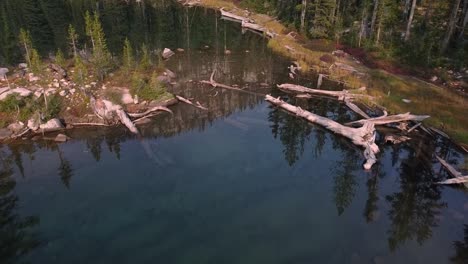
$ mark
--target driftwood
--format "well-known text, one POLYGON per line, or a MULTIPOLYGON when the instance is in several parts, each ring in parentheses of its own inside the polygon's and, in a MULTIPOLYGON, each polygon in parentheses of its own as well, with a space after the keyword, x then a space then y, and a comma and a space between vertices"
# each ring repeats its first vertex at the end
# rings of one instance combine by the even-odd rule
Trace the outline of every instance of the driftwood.
POLYGON ((371 117, 366 113, 355 104, 349 100, 344 100, 345 103, 347 107, 354 111, 354 112, 367 119, 368 119, 371 117))
POLYGON ((242 21, 250 22, 254 22, 251 19, 241 16, 234 14, 230 12, 224 10, 224 8, 221 8, 220 10, 222 17, 226 17, 231 19, 235 21, 244 22, 242 21))
POLYGON ((329 96, 338 98, 338 100, 342 100, 360 98, 372 98, 371 96, 363 94, 351 93, 351 92, 347 90, 337 91, 325 90, 313 89, 298 85, 292 84, 282 84, 276 86, 281 90, 288 92, 293 92, 307 94, 312 94, 329 96))
POLYGON ((122 106, 114 104, 108 100, 96 99, 91 96, 90 103, 94 113, 100 118, 108 122, 115 123, 119 121, 127 127, 131 132, 135 134, 139 134, 138 130, 127 114, 122 108, 122 106))
POLYGON ((174 113, 169 109, 167 107, 161 106, 156 106, 154 107, 153 107, 144 112, 140 113, 128 113, 129 116, 133 118, 139 118, 144 117, 154 112, 159 111, 165 111, 172 114, 174 113))
POLYGON ((408 112, 409 113, 394 115, 377 117, 375 118, 364 119, 348 123, 347 125, 352 125, 356 124, 360 125, 371 122, 375 125, 383 125, 393 123, 397 123, 405 121, 417 121, 419 122, 424 120, 430 117, 431 116, 425 115, 413 115, 408 112))
POLYGON ((236 91, 240 92, 254 95, 259 96, 265 96, 264 94, 260 94, 258 93, 245 90, 235 87, 219 83, 214 80, 214 76, 216 71, 215 69, 212 73, 209 81, 205 80, 200 81, 200 83, 205 84, 211 85, 212 87, 219 88, 227 89, 236 91))
POLYGON ((181 96, 177 95, 174 96, 180 101, 193 106, 200 109, 204 110, 208 110, 209 109, 203 106, 198 102, 194 103, 191 101, 181 96))
POLYGON ((275 98, 267 94, 265 99, 269 102, 311 122, 322 126, 335 133, 343 136, 351 140, 354 144, 364 148, 364 155, 366 159, 364 166, 365 169, 370 169, 376 162, 375 154, 379 152, 379 147, 375 143, 375 128, 373 122, 365 123, 361 128, 353 128, 342 125, 332 120, 312 113, 287 103, 278 98, 275 98))
POLYGON ((412 139, 406 136, 390 134, 385 136, 385 142, 389 142, 393 144, 399 144, 407 141, 412 139))
POLYGON ((261 26, 257 24, 244 21, 242 21, 242 27, 245 28, 259 32, 260 32, 271 38, 274 38, 275 36, 275 34, 271 32, 264 27, 261 26))
POLYGON ((74 126, 106 126, 106 127, 110 126, 110 125, 102 123, 72 123, 69 125, 74 126))
POLYGON ((453 176, 456 178, 445 180, 446 181, 436 182, 439 184, 457 184, 464 183, 467 188, 468 186, 468 175, 463 175, 459 172, 452 166, 449 164, 444 160, 438 156, 436 156, 436 157, 444 168, 453 176))

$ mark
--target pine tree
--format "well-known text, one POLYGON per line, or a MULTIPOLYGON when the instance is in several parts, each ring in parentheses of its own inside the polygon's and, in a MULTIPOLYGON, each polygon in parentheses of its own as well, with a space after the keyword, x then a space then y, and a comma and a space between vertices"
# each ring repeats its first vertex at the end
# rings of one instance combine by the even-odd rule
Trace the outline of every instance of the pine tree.
POLYGON ((96 12, 92 17, 87 11, 85 15, 86 33, 91 40, 93 48, 92 57, 92 62, 101 81, 107 73, 111 70, 113 66, 111 54, 109 52, 107 47, 105 35, 98 15, 96 12))
POLYGON ((71 48, 73 55, 73 56, 75 59, 78 55, 77 45, 78 35, 76 32, 75 28, 70 24, 68 30, 68 36, 69 44, 71 48))
POLYGON ((29 31, 22 29, 21 28, 19 37, 20 43, 25 52, 24 57, 27 63, 31 70, 32 71, 36 73, 40 71, 41 65, 41 59, 38 52, 33 46, 31 37, 29 31))

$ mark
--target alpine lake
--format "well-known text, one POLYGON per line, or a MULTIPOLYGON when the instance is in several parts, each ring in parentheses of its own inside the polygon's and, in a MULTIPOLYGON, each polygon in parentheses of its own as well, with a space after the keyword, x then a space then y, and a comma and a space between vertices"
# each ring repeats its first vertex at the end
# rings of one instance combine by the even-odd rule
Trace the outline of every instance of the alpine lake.
MULTIPOLYGON (((153 50, 184 48, 165 63, 166 67, 177 74, 177 82, 172 89, 188 98, 194 98, 210 110, 204 111, 185 104, 172 105, 173 115, 163 113, 153 118, 152 122, 139 127, 142 136, 134 136, 123 127, 74 129, 66 132, 72 139, 65 143, 43 140, 14 142, 0 147, 0 263, 294 263, 468 263, 468 193, 466 188, 434 185, 448 175, 436 160, 436 154, 453 164, 463 165, 464 155, 443 138, 433 139, 420 132, 405 144, 387 145, 379 134, 377 140, 382 152, 371 171, 364 171, 362 151, 343 138, 276 108, 263 100, 266 94, 279 96, 302 108, 342 123, 360 118, 342 103, 329 98, 295 99, 277 90, 275 85, 290 81, 287 68, 292 62, 269 50, 264 37, 249 31, 243 31, 239 23, 223 20, 217 12, 199 7, 187 8, 177 4, 165 3, 160 5, 128 5, 117 7, 107 3, 100 7, 109 48, 117 53, 126 37, 137 46, 144 42, 153 50), (241 87, 246 92, 218 89, 197 82, 208 79, 215 68, 218 82, 241 87)), ((310 87, 316 86, 316 75, 298 76, 294 82, 310 87)), ((323 85, 327 90, 341 87, 326 80, 323 85)))

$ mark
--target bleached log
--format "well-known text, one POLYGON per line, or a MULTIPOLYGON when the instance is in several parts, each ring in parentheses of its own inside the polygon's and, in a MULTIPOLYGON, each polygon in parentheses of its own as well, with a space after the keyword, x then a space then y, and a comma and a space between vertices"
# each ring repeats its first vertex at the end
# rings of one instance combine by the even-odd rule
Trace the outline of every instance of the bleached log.
POLYGON ((348 125, 352 125, 356 124, 361 125, 365 123, 372 123, 375 125, 381 125, 393 123, 397 123, 405 121, 416 121, 420 122, 430 117, 431 116, 425 115, 413 115, 408 112, 408 113, 401 114, 395 115, 385 116, 360 120, 348 123, 346 124, 348 125))
POLYGON ((274 38, 275 36, 275 34, 271 32, 267 29, 266 28, 254 23, 251 23, 246 21, 242 21, 242 27, 245 28, 259 32, 260 32, 271 38, 274 38))
POLYGON ((258 96, 265 96, 264 94, 260 94, 255 92, 245 90, 235 87, 219 83, 214 80, 214 76, 216 71, 215 69, 212 73, 209 81, 205 80, 200 81, 200 83, 210 85, 215 88, 220 88, 232 90, 240 92, 258 96))
POLYGON ((102 123, 73 123, 69 125, 76 126, 106 126, 106 127, 110 126, 110 125, 102 123))
POLYGON ((124 124, 131 132, 135 134, 139 134, 139 132, 135 125, 131 120, 125 111, 121 109, 117 110, 116 111, 116 112, 122 124, 124 124))
POLYGON ((244 21, 248 22, 252 22, 252 20, 248 18, 241 16, 235 14, 224 10, 224 8, 221 8, 220 10, 222 17, 226 17, 232 19, 236 21, 242 22, 244 21))
POLYGON ((422 125, 422 123, 417 123, 417 124, 410 128, 407 132, 409 133, 413 131, 415 129, 422 125))
POLYGON ((90 101, 92 109, 96 115, 102 119, 112 123, 115 123, 117 119, 128 128, 131 132, 135 134, 139 134, 138 130, 133 123, 127 114, 123 109, 122 106, 114 104, 108 100, 96 99, 93 96, 90 101))
POLYGON ((286 84, 277 85, 277 87, 281 90, 288 92, 304 93, 309 94, 315 94, 336 97, 340 100, 359 98, 372 98, 371 96, 363 94, 350 93, 348 90, 336 91, 327 90, 313 89, 298 85, 286 83, 286 84))
POLYGON ((204 110, 208 110, 209 109, 203 106, 198 102, 195 104, 191 101, 181 96, 177 95, 175 95, 178 100, 185 103, 200 109, 204 110))
POLYGON ((436 157, 441 164, 451 175, 455 177, 456 178, 445 180, 446 181, 436 182, 439 184, 457 184, 464 183, 467 188, 468 186, 468 175, 462 175, 461 172, 457 171, 454 167, 449 164, 444 160, 438 156, 436 156, 436 157))
POLYGON ((365 148, 364 155, 366 159, 364 166, 365 169, 370 169, 376 162, 375 154, 379 152, 379 147, 375 143, 375 128, 373 122, 365 123, 361 128, 353 128, 342 125, 332 120, 312 113, 287 103, 278 98, 275 98, 267 94, 265 100, 283 109, 307 120, 312 123, 320 125, 335 133, 343 136, 351 140, 355 145, 365 148))

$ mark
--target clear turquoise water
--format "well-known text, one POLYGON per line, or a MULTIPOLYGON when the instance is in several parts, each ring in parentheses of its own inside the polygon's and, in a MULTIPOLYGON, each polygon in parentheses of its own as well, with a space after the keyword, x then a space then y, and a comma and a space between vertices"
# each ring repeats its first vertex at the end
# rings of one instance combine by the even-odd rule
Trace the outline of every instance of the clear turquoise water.
MULTIPOLYGON (((431 183, 447 177, 436 161, 435 153, 455 164, 461 162, 463 156, 447 142, 416 136, 409 143, 397 146, 385 145, 382 138, 385 132, 380 130, 378 141, 382 149, 378 163, 369 173, 362 169, 362 152, 344 139, 278 110, 263 102, 263 95, 268 92, 288 98, 274 89, 274 84, 288 81, 287 68, 290 62, 270 53, 261 37, 251 33, 242 34, 238 25, 216 19, 213 13, 199 9, 190 15, 195 19, 204 19, 208 28, 194 26, 192 33, 201 41, 193 41, 186 51, 171 58, 166 66, 178 74, 178 84, 173 88, 176 92, 199 101, 210 109, 207 113, 182 104, 174 106, 174 115, 163 114, 141 128, 142 137, 131 136, 123 128, 74 130, 66 132, 73 140, 63 144, 46 141, 22 141, 0 147, 0 263, 316 263, 468 263, 468 193, 465 189, 438 186, 431 183), (255 94, 219 90, 197 84, 197 80, 207 79, 214 68, 218 69, 217 80, 224 83, 236 84, 255 94), (230 32, 231 56, 223 56, 224 35, 211 33, 217 28, 230 32)), ((344 122, 357 118, 334 100, 316 98, 309 101, 288 99, 293 103, 319 114, 344 122)), ((313 76, 305 76, 293 81, 314 86, 313 76)), ((177 40, 170 48, 183 47, 184 40, 177 40)))

